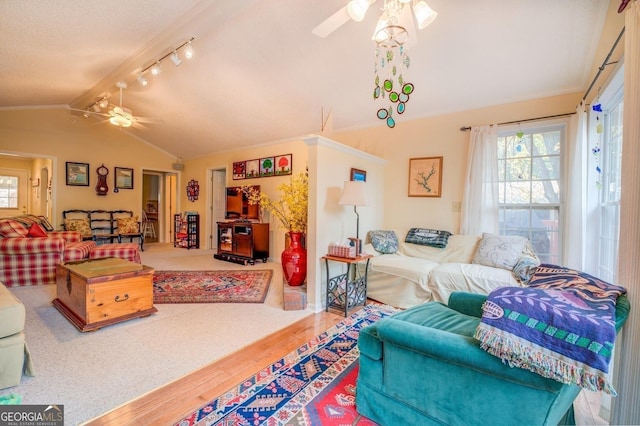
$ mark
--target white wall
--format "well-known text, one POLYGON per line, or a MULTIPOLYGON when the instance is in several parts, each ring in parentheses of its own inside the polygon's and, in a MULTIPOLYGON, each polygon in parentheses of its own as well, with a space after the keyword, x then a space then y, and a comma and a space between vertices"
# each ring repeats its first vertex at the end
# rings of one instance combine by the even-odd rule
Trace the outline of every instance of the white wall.
MULTIPOLYGON (((347 237, 356 237, 356 217, 352 206, 342 206, 338 204, 345 181, 349 181, 351 168, 367 171, 366 182, 369 205, 357 208, 360 215, 360 238, 364 239, 368 230, 381 228, 384 221, 384 203, 385 195, 382 190, 385 177, 385 161, 378 157, 371 155, 320 136, 314 136, 303 139, 309 148, 309 179, 310 189, 307 248, 308 252, 307 293, 309 306, 317 312, 323 309, 326 286, 326 271, 324 263, 321 259, 327 252, 329 244, 347 237)), ((332 264, 332 271, 341 268, 340 264, 332 264)))

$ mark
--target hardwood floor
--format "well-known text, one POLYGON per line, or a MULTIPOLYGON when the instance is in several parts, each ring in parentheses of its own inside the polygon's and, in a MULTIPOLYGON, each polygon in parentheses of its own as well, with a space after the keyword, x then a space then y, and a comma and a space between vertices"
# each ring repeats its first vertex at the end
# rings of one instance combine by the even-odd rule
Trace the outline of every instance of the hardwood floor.
POLYGON ((331 311, 311 315, 237 352, 204 367, 198 371, 179 379, 145 395, 87 423, 87 425, 168 425, 173 424, 266 366, 272 363, 332 326, 344 319, 343 315, 331 311))
MULTIPOLYGON (((242 349, 199 370, 125 404, 87 423, 91 426, 106 425, 170 425, 174 424, 189 414, 266 366, 276 361, 327 329, 343 320, 344 316, 336 311, 311 315, 242 349)), ((607 422, 598 417, 599 398, 591 402, 583 391, 575 401, 577 425, 606 425, 607 422)))

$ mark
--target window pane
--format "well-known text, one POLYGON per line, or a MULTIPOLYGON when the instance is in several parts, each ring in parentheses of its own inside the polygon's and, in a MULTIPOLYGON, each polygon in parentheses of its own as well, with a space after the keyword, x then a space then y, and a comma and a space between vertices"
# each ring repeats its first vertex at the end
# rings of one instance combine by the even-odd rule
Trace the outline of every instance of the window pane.
POLYGON ((530 180, 531 176, 530 169, 530 158, 517 158, 517 159, 506 160, 506 174, 505 181, 517 181, 530 180))
POLYGON ((551 157, 547 156, 542 157, 534 157, 532 167, 532 179, 536 180, 547 179, 560 179, 560 158, 556 156, 551 157))
POLYGON ((538 204, 555 204, 559 202, 559 181, 534 181, 531 183, 532 187, 532 202, 538 204))
POLYGON ((0 175, 0 208, 17 208, 18 204, 18 176, 10 176, 0 175))
POLYGON ((531 191, 530 193, 531 186, 529 181, 524 182, 509 182, 505 183, 505 202, 508 204, 529 204, 531 199, 531 191))

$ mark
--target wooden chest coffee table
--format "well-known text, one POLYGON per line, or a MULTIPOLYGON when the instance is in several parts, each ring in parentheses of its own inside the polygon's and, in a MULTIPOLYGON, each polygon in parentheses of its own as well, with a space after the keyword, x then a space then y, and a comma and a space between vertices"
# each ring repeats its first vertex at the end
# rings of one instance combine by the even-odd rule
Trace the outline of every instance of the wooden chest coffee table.
POLYGON ((81 331, 91 331, 130 319, 148 316, 158 310, 153 306, 153 268, 118 258, 102 258, 62 263, 57 266, 56 276, 57 296, 52 303, 67 319, 81 331))

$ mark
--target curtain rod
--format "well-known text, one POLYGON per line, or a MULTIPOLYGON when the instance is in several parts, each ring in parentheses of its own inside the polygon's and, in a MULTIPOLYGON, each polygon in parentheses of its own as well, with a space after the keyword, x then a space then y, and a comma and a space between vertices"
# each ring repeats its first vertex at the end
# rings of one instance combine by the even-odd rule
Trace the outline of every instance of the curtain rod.
MULTIPOLYGON (((497 124, 498 126, 503 125, 515 124, 520 123, 540 120, 554 118, 569 116, 575 114, 575 112, 569 112, 571 113, 566 113, 546 116, 512 121, 499 123, 497 124)), ((460 128, 460 131, 467 131, 471 130, 471 126, 464 126, 460 128)))
MULTIPOLYGON (((615 64, 619 61, 612 62, 608 62, 610 58, 625 32, 625 27, 623 27, 621 31, 603 62, 601 66, 598 69, 598 71, 584 95, 582 101, 586 100, 587 97, 590 92, 606 66, 615 64)), ((498 125, 505 125, 538 120, 561 117, 571 115, 576 112, 571 112, 573 113, 569 113, 533 118, 528 119, 506 122, 502 123, 498 123, 498 125)), ((467 131, 471 130, 471 126, 464 126, 460 128, 460 131, 467 131)))
POLYGON ((623 35, 625 31, 625 27, 623 27, 620 33, 602 64, 598 69, 598 71, 587 90, 583 96, 582 101, 586 100, 587 97, 596 82, 605 68, 605 66, 617 63, 618 61, 613 62, 609 63, 608 61, 617 46, 623 35))

